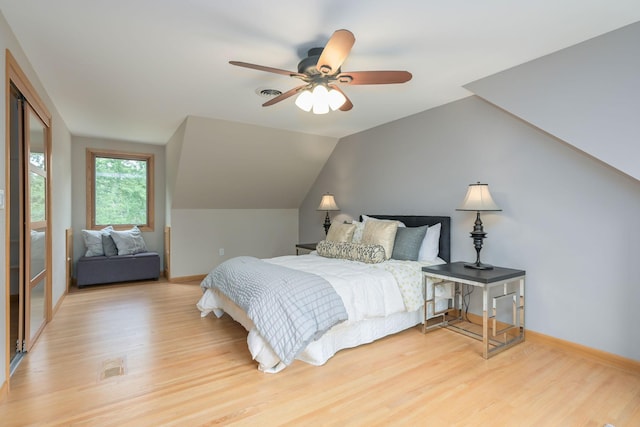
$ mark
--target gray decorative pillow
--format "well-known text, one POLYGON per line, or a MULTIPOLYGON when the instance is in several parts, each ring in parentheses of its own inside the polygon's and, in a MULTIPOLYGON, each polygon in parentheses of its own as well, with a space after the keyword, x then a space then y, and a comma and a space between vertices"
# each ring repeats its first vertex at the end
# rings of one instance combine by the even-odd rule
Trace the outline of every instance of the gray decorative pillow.
POLYGON ((111 234, 107 235, 103 234, 102 237, 102 242, 104 253, 105 256, 109 257, 118 255, 118 250, 113 239, 110 235, 111 234))
POLYGON ((115 230, 111 232, 111 236, 118 250, 118 255, 129 255, 148 251, 147 250, 144 240, 138 227, 134 226, 132 229, 124 231, 117 231, 115 230))
POLYGON ((396 234, 391 258, 398 260, 409 260, 414 261, 418 260, 418 257, 421 245, 427 232, 428 226, 422 226, 420 227, 412 227, 398 228, 396 234))
POLYGON ((335 258, 344 259, 368 263, 379 263, 385 261, 385 251, 383 246, 379 245, 369 245, 360 243, 328 241, 324 240, 317 244, 316 248, 318 255, 329 258, 335 258))
POLYGON ((102 240, 103 235, 108 235, 113 229, 111 225, 100 230, 82 230, 83 239, 86 247, 85 257, 104 256, 104 252, 102 240))

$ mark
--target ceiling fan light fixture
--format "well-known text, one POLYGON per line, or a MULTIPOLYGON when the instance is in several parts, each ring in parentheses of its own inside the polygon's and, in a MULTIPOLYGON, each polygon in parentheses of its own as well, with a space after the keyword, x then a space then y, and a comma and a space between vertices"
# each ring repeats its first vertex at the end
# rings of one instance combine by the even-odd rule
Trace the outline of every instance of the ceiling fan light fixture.
POLYGON ((325 114, 332 110, 334 111, 340 108, 346 101, 346 97, 339 91, 335 89, 329 90, 325 84, 316 84, 312 90, 306 89, 301 92, 296 99, 295 104, 301 109, 306 112, 313 111, 314 114, 325 114))
POLYGON ((325 114, 329 112, 329 107, 328 103, 315 103, 313 107, 313 113, 316 114, 325 114))
POLYGON ((313 103, 313 95, 311 91, 307 90, 303 90, 300 94, 296 99, 295 104, 301 109, 306 112, 312 111, 313 103))
POLYGON ((346 97, 339 91, 335 89, 331 89, 328 93, 329 104, 330 108, 334 111, 340 108, 346 101, 346 97))
POLYGON ((313 90, 313 114, 325 114, 329 112, 329 95, 327 87, 319 83, 313 90))

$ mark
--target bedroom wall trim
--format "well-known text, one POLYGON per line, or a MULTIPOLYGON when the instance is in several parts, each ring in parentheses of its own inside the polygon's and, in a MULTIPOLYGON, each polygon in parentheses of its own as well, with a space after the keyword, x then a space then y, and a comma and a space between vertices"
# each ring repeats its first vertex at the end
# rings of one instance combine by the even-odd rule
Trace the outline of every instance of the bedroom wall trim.
POLYGON ((171 227, 169 226, 165 226, 164 231, 164 258, 163 275, 167 280, 171 281, 170 257, 170 247, 171 237, 170 239, 171 227))
POLYGON ((203 274, 201 275, 184 276, 178 277, 171 277, 171 278, 167 280, 171 283, 180 283, 197 281, 201 281, 207 276, 203 274))
MULTIPOLYGON (((589 359, 603 363, 609 366, 637 372, 640 372, 640 361, 638 361, 620 356, 615 354, 578 344, 565 340, 557 338, 527 329, 525 331, 525 341, 535 342, 553 346, 557 348, 579 354, 589 359)), ((472 313, 466 313, 470 322, 480 325, 482 324, 482 316, 472 313)), ((505 327, 499 323, 499 328, 505 327)))
POLYGON ((600 350, 557 338, 534 331, 526 330, 526 339, 535 342, 543 343, 555 346, 562 349, 571 351, 582 355, 589 359, 599 361, 613 367, 615 367, 636 372, 640 372, 640 361, 638 361, 600 350))

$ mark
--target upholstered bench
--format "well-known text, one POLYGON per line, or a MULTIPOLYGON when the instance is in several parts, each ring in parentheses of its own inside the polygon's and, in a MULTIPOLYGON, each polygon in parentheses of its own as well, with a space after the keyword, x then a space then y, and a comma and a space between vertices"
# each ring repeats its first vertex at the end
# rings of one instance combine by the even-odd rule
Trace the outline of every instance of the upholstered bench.
POLYGON ((84 256, 78 260, 76 269, 77 285, 80 288, 89 285, 93 285, 122 282, 144 280, 158 280, 160 273, 160 258, 157 252, 143 252, 131 255, 97 256, 88 257, 84 256))

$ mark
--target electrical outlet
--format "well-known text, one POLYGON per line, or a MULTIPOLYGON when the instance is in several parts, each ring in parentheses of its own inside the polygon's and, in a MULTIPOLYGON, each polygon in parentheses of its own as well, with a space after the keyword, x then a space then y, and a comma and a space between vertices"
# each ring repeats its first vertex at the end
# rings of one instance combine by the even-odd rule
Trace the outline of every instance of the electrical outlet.
POLYGON ((224 256, 225 253, 224 248, 220 248, 219 251, 219 256, 224 256))

